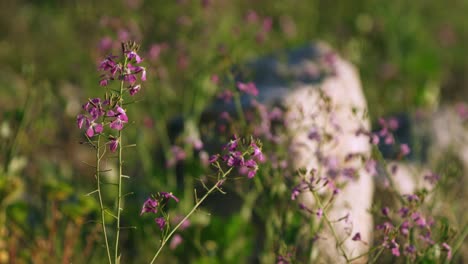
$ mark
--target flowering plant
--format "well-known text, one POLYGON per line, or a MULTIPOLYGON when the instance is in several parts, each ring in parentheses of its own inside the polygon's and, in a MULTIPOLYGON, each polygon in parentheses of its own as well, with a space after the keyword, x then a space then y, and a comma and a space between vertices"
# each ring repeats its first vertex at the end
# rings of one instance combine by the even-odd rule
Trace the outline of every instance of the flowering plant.
POLYGON ((105 94, 104 98, 97 98, 89 99, 82 107, 84 113, 77 115, 77 125, 79 129, 84 129, 87 142, 96 152, 95 176, 97 189, 89 194, 97 193, 100 206, 100 211, 102 229, 109 263, 120 263, 120 257, 119 244, 121 227, 121 213, 123 210, 123 178, 130 178, 123 174, 123 130, 129 122, 125 107, 125 99, 126 95, 133 96, 141 90, 141 82, 146 81, 146 69, 142 66, 136 66, 144 60, 138 54, 139 45, 134 42, 122 43, 122 54, 121 61, 116 61, 120 57, 110 55, 101 62, 98 69, 102 72, 99 85, 106 88, 105 94), (112 184, 117 187, 117 195, 115 198, 116 209, 110 210, 104 205, 101 185, 105 183, 102 180, 103 174, 107 172, 101 169, 102 161, 106 154, 107 150, 106 145, 111 153, 117 153, 118 181, 112 184), (116 219, 115 229, 114 256, 111 256, 111 247, 109 243, 106 221, 106 216, 116 219), (119 82, 120 89, 111 89, 110 86, 115 81, 119 82))

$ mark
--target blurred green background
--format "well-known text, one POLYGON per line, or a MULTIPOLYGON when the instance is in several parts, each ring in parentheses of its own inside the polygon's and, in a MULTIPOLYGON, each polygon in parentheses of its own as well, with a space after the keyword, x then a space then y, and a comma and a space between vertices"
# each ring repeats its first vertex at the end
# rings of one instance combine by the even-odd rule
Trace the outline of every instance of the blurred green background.
MULTIPOLYGON (((138 226, 137 230, 126 233, 126 251, 135 256, 134 264, 148 259, 156 247, 156 230, 151 219, 138 217, 141 204, 149 193, 159 191, 163 185, 167 190, 176 190, 176 168, 165 167, 161 157, 171 158, 171 144, 166 125, 168 120, 181 115, 187 120, 197 122, 203 109, 222 88, 209 81, 212 75, 223 75, 235 64, 279 50, 292 48, 316 41, 326 41, 359 69, 372 118, 393 113, 435 108, 440 104, 466 100, 468 96, 468 62, 466 49, 468 42, 468 0, 436 1, 416 0, 377 1, 373 0, 351 1, 277 1, 249 0, 161 1, 127 0, 113 1, 37 1, 3 0, 0 4, 0 163, 2 169, 0 188, 2 202, 0 260, 5 248, 14 248, 19 258, 41 260, 56 250, 60 255, 71 254, 78 264, 90 260, 99 263, 101 253, 89 248, 96 240, 96 227, 89 221, 97 217, 95 199, 83 195, 94 189, 93 171, 81 161, 92 163, 92 151, 78 143, 84 138, 74 122, 81 105, 89 98, 102 95, 97 68, 98 62, 111 52, 118 53, 120 41, 135 40, 142 45, 140 53, 144 56, 149 78, 128 115, 135 123, 129 130, 128 141, 139 146, 128 151, 125 172, 135 178, 125 187, 136 193, 127 200, 125 224, 138 226), (70 251, 70 244, 78 236, 70 251), (83 254, 75 254, 78 247, 83 254)), ((195 224, 204 227, 211 221, 209 229, 200 240, 208 252, 191 253, 185 260, 198 261, 192 263, 212 263, 202 257, 220 253, 228 264, 249 258, 249 240, 238 241, 242 236, 248 237, 250 227, 235 223, 240 219, 233 218, 227 228, 217 217, 207 220, 203 213, 194 219, 195 224), (219 229, 228 228, 228 236, 219 239, 219 229), (229 241, 237 241, 239 247, 227 247, 229 241), (229 252, 220 252, 222 248, 229 248, 229 252)), ((185 181, 188 186, 204 171, 194 160, 186 167, 185 181)), ((178 193, 186 198, 178 210, 185 212, 192 205, 190 189, 178 193)), ((190 236, 200 236, 201 229, 194 229, 190 236)), ((194 242, 191 248, 202 247, 194 242)))

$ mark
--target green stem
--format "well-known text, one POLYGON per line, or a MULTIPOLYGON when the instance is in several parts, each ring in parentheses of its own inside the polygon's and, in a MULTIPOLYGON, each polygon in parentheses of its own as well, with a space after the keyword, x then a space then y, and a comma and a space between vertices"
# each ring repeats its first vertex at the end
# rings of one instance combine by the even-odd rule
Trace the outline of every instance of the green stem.
POLYGON ((102 227, 104 235, 105 242, 108 259, 109 263, 112 264, 112 262, 109 244, 107 234, 105 220, 105 213, 101 192, 100 171, 100 163, 101 159, 100 152, 100 136, 99 134, 97 139, 96 156, 96 169, 97 189, 98 197, 101 213, 101 219, 102 227))
POLYGON ((233 168, 229 168, 225 173, 218 164, 218 168, 219 168, 221 173, 221 177, 218 177, 218 180, 208 191, 195 205, 189 213, 182 219, 166 237, 164 237, 158 250, 152 259, 150 263, 150 264, 154 263, 154 262, 160 253, 167 242, 183 223, 193 214, 202 203, 211 193, 217 189, 219 190, 219 186, 218 186, 226 177, 231 172, 233 168))
POLYGON ((349 262, 350 263, 358 259, 370 254, 371 253, 376 250, 380 248, 381 247, 376 247, 372 249, 371 249, 368 251, 364 253, 352 258, 348 260, 349 262))
POLYGON ((218 185, 220 181, 219 179, 218 182, 215 184, 213 186, 196 204, 192 209, 174 228, 167 236, 163 238, 161 245, 149 264, 155 263, 154 262, 167 242, 183 223, 195 212, 202 203, 215 189, 219 188, 218 185))
POLYGON ((236 91, 235 93, 234 91, 234 97, 235 105, 237 112, 237 113, 239 116, 240 122, 241 120, 242 127, 246 127, 246 121, 243 110, 242 106, 241 97, 240 93, 236 91))
POLYGON ((384 250, 385 248, 386 247, 382 247, 375 256, 372 261, 368 262, 371 263, 376 263, 376 262, 384 250))
POLYGON ((114 256, 115 262, 116 264, 119 263, 118 260, 119 256, 118 251, 119 246, 120 226, 120 219, 122 208, 121 209, 122 197, 122 143, 121 138, 122 140, 122 135, 121 131, 119 131, 118 140, 119 140, 118 153, 118 164, 119 172, 118 189, 117 210, 116 234, 115 245, 115 252, 114 256))
MULTIPOLYGON (((463 230, 457 240, 453 243, 452 250, 452 255, 455 255, 456 253, 462 245, 463 244, 465 240, 468 235, 468 225, 463 225, 465 226, 463 229, 463 230)), ((448 259, 446 259, 444 263, 450 263, 450 260, 448 259)))
POLYGON ((332 233, 332 234, 336 241, 338 247, 341 252, 347 263, 349 263, 349 259, 343 247, 343 243, 340 240, 335 230, 328 217, 328 215, 324 209, 323 205, 319 197, 316 192, 312 190, 312 193, 314 197, 317 202, 319 207, 322 208, 323 212, 323 216, 332 233))
POLYGON ((26 100, 22 109, 23 112, 19 121, 19 123, 17 129, 16 129, 12 139, 11 144, 8 149, 5 156, 4 169, 5 174, 8 176, 9 174, 9 167, 12 159, 13 159, 16 149, 18 142, 19 135, 21 131, 25 126, 25 120, 31 106, 31 101, 35 95, 36 94, 34 89, 29 88, 33 86, 31 84, 27 90, 26 100))
MULTIPOLYGON (((122 158, 122 130, 119 130, 118 135, 118 164, 119 174, 117 188, 118 188, 117 207, 117 212, 116 231, 115 246, 114 259, 114 263, 117 264, 119 263, 119 248, 120 228, 121 212, 124 208, 121 208, 122 204, 122 167, 123 163, 122 158)), ((122 79, 119 94, 119 101, 121 107, 123 104, 123 92, 124 82, 122 79)), ((127 66, 127 59, 126 57, 123 66, 124 70, 127 66)))
POLYGON ((388 165, 382 154, 379 149, 375 146, 372 146, 372 149, 374 154, 377 159, 378 162, 382 164, 383 168, 384 168, 383 171, 385 177, 389 182, 391 188, 389 189, 394 193, 395 193, 400 202, 404 204, 405 202, 404 198, 401 195, 396 187, 396 185, 394 181, 390 175, 387 170, 388 165))

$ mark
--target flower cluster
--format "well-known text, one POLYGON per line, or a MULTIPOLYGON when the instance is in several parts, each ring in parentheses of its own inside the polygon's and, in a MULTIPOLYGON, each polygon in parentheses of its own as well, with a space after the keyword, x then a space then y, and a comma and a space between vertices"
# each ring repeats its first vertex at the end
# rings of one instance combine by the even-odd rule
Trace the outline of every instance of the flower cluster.
POLYGON ((239 90, 240 91, 253 96, 257 96, 258 94, 258 90, 256 86, 253 82, 246 83, 238 82, 237 85, 237 87, 239 90))
MULTIPOLYGON (((128 123, 128 117, 125 110, 120 105, 116 105, 112 108, 110 104, 110 100, 103 100, 99 98, 90 99, 90 100, 82 106, 86 114, 79 114, 77 117, 77 125, 80 129, 84 128, 86 130, 85 135, 90 138, 103 133, 105 125, 109 125, 110 129, 119 131, 123 129, 124 124, 128 123)), ((109 141, 108 143, 112 152, 116 151, 118 144, 118 139, 111 135, 109 135, 109 141)))
POLYGON ((256 174, 258 170, 258 163, 261 163, 265 161, 265 158, 262 152, 261 147, 259 142, 256 142, 252 139, 249 145, 243 143, 236 135, 234 138, 223 147, 223 154, 217 154, 210 157, 209 162, 213 164, 214 163, 218 162, 219 158, 228 168, 238 168, 240 174, 246 175, 249 179, 253 178, 256 174))
POLYGON ((271 17, 263 17, 253 10, 248 10, 248 11, 245 16, 245 20, 246 20, 248 24, 253 26, 256 32, 256 41, 260 44, 264 42, 268 36, 269 32, 272 30, 273 22, 273 21, 271 17))
POLYGON ((365 129, 361 128, 356 131, 357 136, 361 135, 365 135, 369 137, 370 142, 375 145, 388 146, 385 148, 392 147, 397 147, 397 149, 394 153, 397 159, 401 159, 406 156, 408 156, 411 152, 409 145, 405 143, 399 144, 398 145, 393 134, 399 129, 400 125, 398 119, 394 117, 391 117, 386 119, 382 118, 379 118, 379 123, 380 129, 376 132, 373 133, 365 129))
POLYGON ((427 217, 421 212, 420 207, 423 202, 423 195, 404 195, 404 203, 397 211, 393 212, 387 207, 382 208, 381 213, 384 220, 381 224, 377 225, 376 229, 383 234, 382 246, 390 250, 393 256, 399 257, 402 254, 416 260, 419 253, 427 252, 435 247, 440 247, 447 252, 447 259, 451 259, 451 248, 446 242, 438 243, 434 240, 432 232, 436 223, 431 217, 427 217))
MULTIPOLYGON (((89 99, 87 103, 82 106, 85 113, 77 115, 77 125, 80 130, 84 127, 86 136, 90 138, 103 133, 105 126, 109 125, 109 129, 118 131, 122 130, 129 120, 125 110, 122 106, 122 93, 106 93, 105 99, 97 98, 89 99)), ((138 66, 132 66, 132 63, 139 63, 144 60, 137 54, 138 46, 132 42, 122 44, 124 53, 123 62, 116 62, 117 56, 110 55, 100 63, 99 70, 106 72, 101 76, 100 85, 107 86, 110 82, 116 78, 128 84, 127 89, 131 97, 141 89, 141 85, 137 83, 137 75, 141 75, 140 80, 146 81, 146 71, 144 67, 138 66)), ((115 137, 110 132, 108 136, 109 141, 107 143, 111 151, 114 152, 117 150, 119 143, 119 138, 115 137)))
MULTIPOLYGON (((164 192, 160 192, 155 195, 151 197, 150 197, 144 202, 141 210, 140 215, 142 215, 146 213, 150 213, 157 214, 159 209, 163 210, 170 198, 171 199, 172 199, 179 203, 179 200, 176 196, 171 193, 164 192)), ((155 218, 156 223, 160 229, 162 231, 166 225, 167 224, 166 215, 163 211, 162 213, 163 216, 155 218)))
MULTIPOLYGON (((105 115, 105 110, 103 109, 103 105, 100 98, 93 98, 95 99, 90 99, 87 103, 82 106, 83 110, 88 113, 84 115, 80 113, 77 117, 77 125, 79 129, 86 128, 86 135, 91 138, 96 134, 99 134, 103 132, 103 125, 99 122, 99 118, 105 115)), ((108 103, 109 102, 104 102, 104 105, 108 103)))
MULTIPOLYGON (((301 193, 306 192, 321 192, 323 188, 331 190, 332 196, 339 194, 339 190, 333 180, 326 177, 316 177, 316 170, 312 170, 308 172, 299 171, 299 176, 301 177, 301 181, 292 189, 290 198, 293 200, 297 200, 301 193)), ((300 210, 309 214, 314 215, 319 219, 323 216, 323 208, 318 207, 317 209, 313 210, 303 203, 299 202, 299 208, 300 210)), ((337 221, 347 220, 343 218, 337 221)))
POLYGON ((124 62, 122 63, 117 62, 114 60, 118 57, 110 55, 100 63, 99 70, 105 72, 101 75, 101 79, 99 83, 102 86, 106 86, 113 80, 117 79, 126 83, 128 92, 132 96, 139 92, 141 88, 141 84, 137 83, 138 79, 138 75, 141 81, 146 81, 146 70, 144 67, 135 65, 140 63, 144 60, 138 55, 137 51, 139 47, 134 42, 123 43, 124 57, 124 62))

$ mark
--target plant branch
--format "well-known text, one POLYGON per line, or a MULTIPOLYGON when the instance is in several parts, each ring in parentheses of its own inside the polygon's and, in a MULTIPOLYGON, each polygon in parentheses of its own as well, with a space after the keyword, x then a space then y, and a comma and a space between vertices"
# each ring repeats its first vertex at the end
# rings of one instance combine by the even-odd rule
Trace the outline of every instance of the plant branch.
POLYGON ((100 169, 100 163, 101 159, 100 154, 100 139, 101 135, 98 135, 97 141, 96 156, 96 173, 97 187, 96 192, 97 190, 101 214, 101 223, 103 231, 106 248, 109 263, 112 264, 112 262, 109 244, 107 234, 105 220, 105 210, 103 205, 102 192, 101 194, 100 169))

